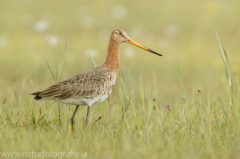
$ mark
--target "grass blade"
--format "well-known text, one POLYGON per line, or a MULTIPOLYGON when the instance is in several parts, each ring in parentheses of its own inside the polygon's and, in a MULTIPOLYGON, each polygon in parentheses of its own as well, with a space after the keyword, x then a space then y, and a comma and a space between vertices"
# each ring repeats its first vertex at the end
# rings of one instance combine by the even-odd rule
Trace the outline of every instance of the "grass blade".
POLYGON ((124 95, 125 93, 126 98, 128 98, 126 87, 123 75, 121 69, 122 68, 119 68, 120 72, 120 75, 123 86, 124 90, 124 95))
POLYGON ((233 86, 231 75, 230 68, 229 60, 228 59, 227 54, 221 42, 216 30, 215 30, 218 41, 219 46, 222 58, 224 63, 226 74, 228 79, 228 83, 231 97, 232 108, 232 112, 233 116, 237 117, 235 115, 234 101, 233 86))
POLYGON ((217 33, 217 32, 216 30, 216 35, 217 37, 220 50, 221 54, 225 67, 226 74, 228 79, 229 86, 231 87, 232 85, 232 83, 230 71, 230 66, 226 51, 225 50, 221 42, 217 33))
POLYGON ((68 40, 67 40, 65 45, 64 52, 61 64, 59 71, 59 72, 57 80, 59 81, 60 76, 63 64, 63 62, 65 57, 66 51, 68 40))
POLYGON ((47 113, 46 113, 40 117, 37 122, 37 124, 41 124, 39 123, 43 120, 47 113))
POLYGON ((57 60, 57 51, 55 49, 55 66, 56 76, 57 78, 58 73, 57 60))
POLYGON ((144 91, 143 84, 142 77, 140 74, 140 90, 142 102, 143 108, 143 110, 145 110, 144 99, 145 93, 144 95, 144 91))
POLYGON ((178 63, 177 64, 178 77, 180 82, 181 87, 182 97, 185 98, 185 93, 183 85, 182 80, 180 69, 178 63))
POLYGON ((53 73, 46 59, 45 60, 45 56, 44 59, 47 65, 50 72, 55 83, 56 83, 56 78, 55 78, 53 73))
POLYGON ((132 87, 134 79, 133 81, 132 79, 132 83, 130 87, 128 92, 127 101, 125 105, 126 105, 125 109, 122 116, 122 122, 123 120, 125 115, 129 107, 130 103, 131 100, 129 98, 132 87))
POLYGON ((36 123, 35 112, 34 114, 34 109, 32 107, 32 123, 34 127, 36 123))
POLYGON ((223 111, 227 118, 228 116, 228 115, 223 103, 219 95, 218 96, 218 97, 222 105, 222 107, 223 111))
POLYGON ((18 126, 19 123, 22 117, 25 113, 23 113, 18 119, 15 125, 18 126))
POLYGON ((176 64, 177 66, 178 76, 180 83, 181 87, 181 91, 184 104, 185 110, 187 108, 186 105, 185 92, 182 81, 182 78, 180 70, 178 63, 176 64))
POLYGON ((128 93, 128 98, 130 95, 130 93, 133 85, 134 79, 133 79, 130 87, 128 93))
POLYGON ((97 66, 94 60, 93 59, 91 52, 90 53, 90 59, 91 61, 93 66, 96 67, 97 67, 97 66))

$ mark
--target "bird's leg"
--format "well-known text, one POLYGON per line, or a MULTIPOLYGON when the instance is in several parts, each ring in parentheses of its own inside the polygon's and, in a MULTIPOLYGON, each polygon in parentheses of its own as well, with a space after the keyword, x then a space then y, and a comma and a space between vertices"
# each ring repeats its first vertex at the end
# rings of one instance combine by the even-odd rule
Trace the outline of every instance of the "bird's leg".
POLYGON ((88 105, 87 114, 85 125, 85 128, 87 126, 88 122, 88 118, 90 110, 90 107, 92 106, 88 105))
POLYGON ((77 105, 73 114, 71 118, 71 125, 73 131, 74 119, 75 115, 78 109, 79 105, 77 105))

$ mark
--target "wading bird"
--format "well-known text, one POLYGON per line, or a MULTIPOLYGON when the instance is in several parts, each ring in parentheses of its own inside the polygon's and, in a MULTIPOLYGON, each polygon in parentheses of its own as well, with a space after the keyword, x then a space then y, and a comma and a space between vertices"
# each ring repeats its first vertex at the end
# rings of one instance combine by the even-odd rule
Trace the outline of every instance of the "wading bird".
POLYGON ((90 110, 91 105, 101 102, 108 98, 109 94, 111 93, 113 88, 115 84, 116 78, 118 72, 120 60, 119 57, 120 43, 126 42, 134 45, 145 50, 160 56, 162 55, 134 41, 130 38, 128 36, 123 30, 115 29, 111 34, 108 47, 106 60, 105 63, 93 69, 82 72, 74 75, 47 88, 45 90, 36 92, 30 95, 35 95, 34 100, 53 100, 62 103, 67 104, 76 105, 75 110, 71 118, 71 125, 73 129, 75 115, 80 105, 88 105, 85 127, 88 123, 88 118, 90 110))

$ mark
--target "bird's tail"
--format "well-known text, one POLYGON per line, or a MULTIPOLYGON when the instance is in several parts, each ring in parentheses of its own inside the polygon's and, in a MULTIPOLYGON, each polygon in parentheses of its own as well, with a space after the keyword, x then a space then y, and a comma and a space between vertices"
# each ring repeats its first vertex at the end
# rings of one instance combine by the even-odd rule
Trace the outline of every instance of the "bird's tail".
POLYGON ((32 99, 37 100, 41 100, 42 98, 43 97, 39 96, 41 93, 41 91, 37 92, 35 92, 30 95, 34 95, 36 96, 32 99))

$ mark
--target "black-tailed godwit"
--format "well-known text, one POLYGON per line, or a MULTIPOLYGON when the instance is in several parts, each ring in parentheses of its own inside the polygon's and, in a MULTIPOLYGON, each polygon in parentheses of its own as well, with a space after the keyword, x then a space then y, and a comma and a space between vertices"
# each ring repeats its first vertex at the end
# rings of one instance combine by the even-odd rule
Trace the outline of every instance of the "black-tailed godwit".
POLYGON ((47 88, 47 89, 30 94, 35 95, 34 100, 53 100, 62 103, 67 104, 76 105, 75 110, 71 118, 71 124, 73 129, 74 119, 75 115, 80 105, 87 105, 88 107, 87 111, 87 115, 85 123, 85 127, 87 124, 91 105, 101 102, 108 98, 109 95, 112 91, 114 84, 115 86, 116 77, 118 72, 120 60, 119 57, 120 43, 126 42, 134 45, 157 55, 162 56, 162 55, 134 41, 130 38, 128 36, 123 30, 115 29, 111 34, 108 47, 106 60, 105 63, 93 69, 76 74, 47 88))

